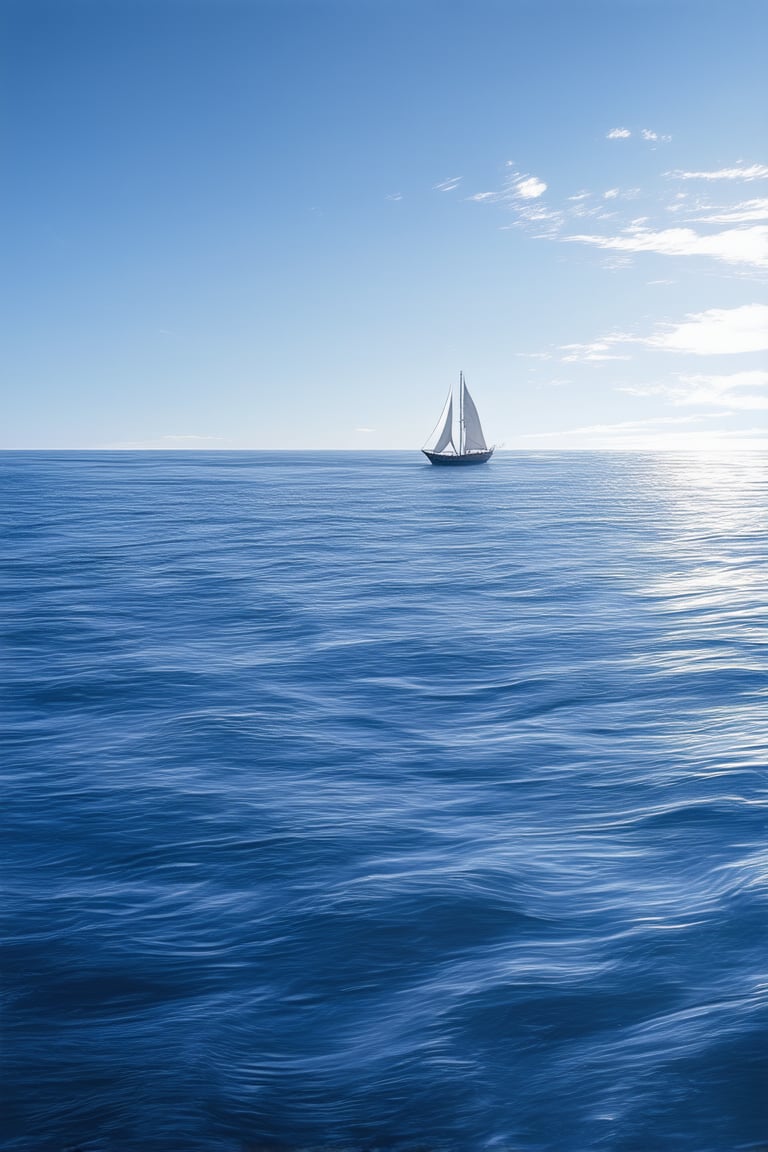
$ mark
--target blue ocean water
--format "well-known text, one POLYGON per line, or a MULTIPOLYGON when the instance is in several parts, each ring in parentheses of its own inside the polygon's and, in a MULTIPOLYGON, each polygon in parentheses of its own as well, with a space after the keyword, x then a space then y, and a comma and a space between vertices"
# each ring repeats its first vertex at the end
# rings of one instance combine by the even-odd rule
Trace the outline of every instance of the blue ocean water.
POLYGON ((347 1152, 735 1152, 768 1148, 766 1108, 767 867, 766 838, 768 467, 761 458, 616 454, 499 454, 487 468, 437 470, 412 453, 20 453, 1 456, 3 539, 5 901, 4 1148, 20 1152, 343 1150, 347 1152))

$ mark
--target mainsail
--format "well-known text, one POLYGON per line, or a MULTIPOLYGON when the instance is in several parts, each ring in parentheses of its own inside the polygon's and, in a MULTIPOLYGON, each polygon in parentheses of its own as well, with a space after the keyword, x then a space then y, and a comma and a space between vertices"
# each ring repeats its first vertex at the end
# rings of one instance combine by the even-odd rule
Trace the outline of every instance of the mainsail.
POLYGON ((477 410, 468 390, 464 382, 463 387, 463 398, 464 452, 479 451, 486 451, 487 447, 477 410))

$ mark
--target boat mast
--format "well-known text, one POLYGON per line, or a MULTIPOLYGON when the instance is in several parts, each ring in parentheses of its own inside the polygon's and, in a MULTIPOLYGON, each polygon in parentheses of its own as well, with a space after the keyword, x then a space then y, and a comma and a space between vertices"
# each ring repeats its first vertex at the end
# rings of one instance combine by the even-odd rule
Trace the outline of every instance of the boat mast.
POLYGON ((459 424, 459 455, 463 454, 462 442, 464 437, 464 384, 463 371, 460 371, 459 424))

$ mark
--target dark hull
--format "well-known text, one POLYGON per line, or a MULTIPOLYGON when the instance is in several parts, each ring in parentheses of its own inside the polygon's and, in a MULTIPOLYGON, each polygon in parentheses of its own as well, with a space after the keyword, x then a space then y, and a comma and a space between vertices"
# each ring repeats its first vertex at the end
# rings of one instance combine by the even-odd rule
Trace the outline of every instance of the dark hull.
POLYGON ((460 455, 453 454, 433 453, 426 450, 422 450, 432 464, 439 465, 447 465, 456 466, 485 463, 490 459, 495 449, 491 448, 483 452, 473 452, 460 455))

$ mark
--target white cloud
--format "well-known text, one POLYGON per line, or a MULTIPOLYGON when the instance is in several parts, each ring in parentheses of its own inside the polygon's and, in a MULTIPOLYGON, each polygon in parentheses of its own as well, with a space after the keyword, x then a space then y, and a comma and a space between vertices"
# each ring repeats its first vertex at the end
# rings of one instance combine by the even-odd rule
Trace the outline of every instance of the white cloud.
POLYGON ((768 220, 768 198, 745 201, 709 215, 697 217, 697 223, 740 223, 744 222, 768 220))
MULTIPOLYGON (((468 196, 467 200, 476 202, 500 203, 514 208, 521 213, 528 210, 520 207, 520 201, 528 201, 538 199, 547 189, 547 185, 543 180, 529 174, 512 170, 506 174, 501 189, 494 191, 483 191, 468 196)), ((509 168, 510 162, 505 166, 509 168)))
POLYGON ((663 396, 674 406, 711 405, 743 410, 759 410, 768 408, 768 371, 755 370, 722 375, 702 374, 681 376, 676 383, 645 386, 627 386, 617 390, 636 396, 663 396), (754 389, 762 389, 764 394, 755 394, 754 389))
MULTIPOLYGON (((692 186, 679 191, 668 187, 666 201, 659 202, 655 194, 637 187, 611 186, 593 191, 582 187, 558 202, 554 200, 545 180, 515 166, 513 161, 505 162, 500 185, 464 194, 468 201, 505 208, 506 219, 499 222, 500 229, 523 229, 531 238, 564 241, 603 249, 605 268, 625 267, 643 253, 675 258, 704 257, 745 277, 768 269, 768 197, 747 199, 743 195, 710 197, 711 188, 692 186), (659 214, 665 209, 679 213, 674 219, 659 214)), ((734 167, 708 173, 677 173, 681 179, 695 176, 755 178, 764 170, 759 166, 738 162, 734 167)), ((665 139, 654 129, 614 128, 612 138, 623 138, 615 134, 644 135, 652 143, 665 139)), ((453 178, 436 187, 452 187, 453 178)))
POLYGON ((666 330, 645 339, 645 343, 655 348, 692 353, 697 355, 734 354, 768 350, 768 305, 752 304, 729 309, 711 309, 701 313, 691 315, 681 324, 668 326, 666 330))
POLYGON ((768 385, 768 372, 757 370, 718 376, 714 375, 701 375, 685 376, 681 378, 681 387, 672 394, 671 399, 675 406, 701 404, 712 404, 747 410, 768 409, 768 394, 764 393, 768 385), (762 395, 743 390, 756 388, 764 390, 762 395))
POLYGON ((366 434, 375 432, 376 430, 372 428, 366 427, 359 427, 355 429, 355 433, 361 433, 366 434))
MULTIPOLYGON (((688 315, 682 323, 659 324, 656 331, 644 336, 623 332, 613 332, 587 343, 571 343, 560 347, 561 360, 568 363, 631 359, 631 345, 637 345, 657 350, 705 355, 736 354, 768 350, 768 305, 754 304, 727 309, 715 309, 688 315)), ((732 381, 732 386, 740 389, 763 382, 762 376, 744 372, 738 374, 738 381, 732 381)), ((548 357, 549 353, 541 354, 526 355, 548 357)), ((668 386, 653 386, 664 389, 668 386)))
POLYGON ((676 228, 654 231, 637 226, 628 228, 621 234, 614 236, 582 235, 564 236, 563 240, 591 244, 601 248, 629 252, 651 252, 672 256, 707 255, 727 263, 740 264, 763 268, 768 266, 768 227, 760 226, 744 229, 731 229, 718 233, 703 235, 690 228, 676 228))
POLYGON ((691 179, 712 180, 737 180, 752 181, 758 179, 768 178, 768 165, 753 164, 749 166, 738 166, 711 171, 677 171, 669 173, 673 178, 687 180, 691 179))
POLYGON ((628 355, 614 351, 617 346, 627 342, 632 339, 622 334, 615 334, 590 343, 575 343, 561 346, 560 351, 566 353, 561 358, 565 363, 602 361, 613 360, 628 360, 632 358, 628 355))
POLYGON ((654 131, 645 128, 641 130, 642 138, 647 141, 658 141, 658 134, 654 131))
POLYGON ((606 135, 606 139, 623 139, 631 137, 631 130, 621 127, 610 129, 606 135))
POLYGON ((398 193, 392 193, 385 196, 385 199, 389 201, 401 201, 403 198, 401 193, 397 192, 398 193))
POLYGON ((721 427, 706 426, 708 421, 722 420, 723 414, 718 412, 696 417, 664 417, 656 419, 590 425, 557 432, 532 433, 521 436, 521 440, 542 440, 548 448, 556 447, 559 440, 563 447, 586 450, 603 448, 627 451, 667 451, 724 452, 763 450, 768 444, 764 428, 749 428, 725 430, 721 427))
POLYGON ((433 186, 433 190, 445 192, 451 191, 455 189, 461 181, 462 177, 451 177, 433 186))
POLYGON ((547 190, 547 184, 536 177, 527 177, 517 181, 516 186, 516 194, 523 199, 534 199, 539 197, 547 190))
POLYGON ((545 438, 565 436, 578 436, 609 432, 634 432, 639 430, 668 425, 688 425, 702 422, 708 417, 700 416, 677 416, 673 417, 656 417, 642 420, 630 421, 623 421, 610 424, 597 424, 582 426, 564 431, 525 434, 526 438, 545 438))
POLYGON ((160 438, 165 441, 216 441, 224 439, 223 437, 207 435, 187 434, 167 434, 160 438))

